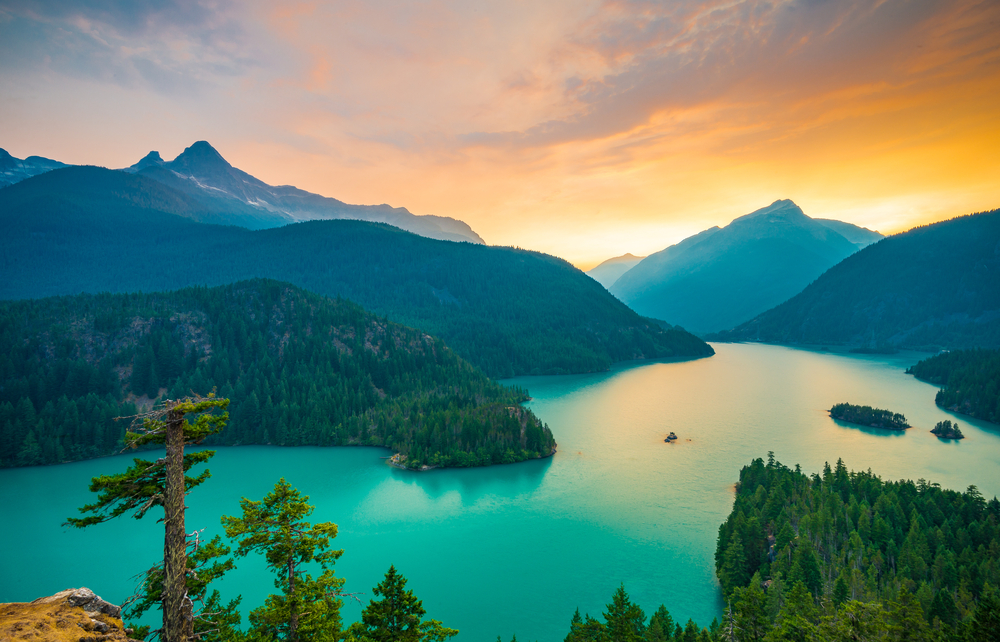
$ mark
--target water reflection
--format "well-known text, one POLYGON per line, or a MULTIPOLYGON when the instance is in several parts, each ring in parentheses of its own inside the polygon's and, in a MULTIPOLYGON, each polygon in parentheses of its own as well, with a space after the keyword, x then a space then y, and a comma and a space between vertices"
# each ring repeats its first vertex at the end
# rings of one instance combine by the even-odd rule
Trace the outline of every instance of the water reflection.
POLYGON ((891 430, 866 426, 833 418, 829 419, 835 424, 840 427, 848 429, 857 430, 861 432, 879 437, 899 438, 904 436, 908 433, 917 431, 918 429, 912 427, 906 430, 891 430))
POLYGON ((432 499, 437 499, 448 493, 458 492, 464 505, 472 505, 485 495, 500 495, 510 497, 531 493, 541 485, 547 471, 551 468, 553 457, 519 463, 482 468, 433 470, 419 473, 392 468, 391 477, 394 481, 420 488, 432 499))

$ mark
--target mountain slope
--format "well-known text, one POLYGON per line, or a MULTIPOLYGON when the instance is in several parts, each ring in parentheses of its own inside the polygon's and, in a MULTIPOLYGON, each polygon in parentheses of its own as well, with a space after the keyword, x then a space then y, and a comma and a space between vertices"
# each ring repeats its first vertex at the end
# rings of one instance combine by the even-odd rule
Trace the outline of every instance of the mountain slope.
POLYGON ((944 221, 885 238, 837 264, 794 298, 719 336, 722 340, 757 340, 790 343, 912 347, 941 346, 952 348, 1000 346, 1000 209, 944 221))
POLYGON ((605 288, 609 288, 625 273, 646 257, 637 257, 628 252, 627 254, 609 259, 603 262, 597 266, 586 272, 586 274, 602 284, 605 288))
POLYGON ((188 197, 144 176, 81 166, 55 171, 0 190, 0 265, 7 276, 0 284, 1 299, 28 298, 86 292, 165 291, 193 285, 220 285, 257 277, 276 278, 324 295, 346 297, 372 311, 441 337, 456 351, 492 376, 594 371, 628 359, 711 355, 711 347, 680 329, 663 329, 638 315, 608 293, 603 287, 561 259, 525 250, 432 240, 384 225, 350 220, 308 222, 258 231, 202 224, 175 214, 193 207, 188 197))
POLYGON ((817 219, 813 220, 833 230, 861 249, 884 238, 881 233, 864 228, 842 221, 831 219, 817 219))
POLYGON ((333 301, 275 281, 256 280, 222 287, 143 295, 84 295, 0 304, 0 371, 5 373, 0 393, 0 466, 53 463, 119 452, 127 422, 114 423, 113 416, 136 415, 136 406, 160 395, 174 398, 217 391, 231 400, 229 424, 213 443, 297 445, 382 445, 406 456, 406 463, 455 466, 507 463, 551 454, 555 445, 551 433, 531 412, 518 405, 527 395, 494 383, 436 339, 416 330, 390 323, 344 300, 333 301))
POLYGON ((187 148, 172 161, 164 162, 157 152, 152 152, 125 171, 145 175, 201 200, 206 200, 218 207, 230 207, 235 215, 246 216, 251 230, 308 220, 353 219, 387 223, 429 238, 483 243, 482 239, 464 222, 446 217, 414 215, 404 208, 394 208, 387 205, 369 206, 351 205, 289 186, 272 186, 232 166, 207 142, 199 141, 187 148))
POLYGON ((857 246, 827 226, 808 217, 792 201, 780 200, 771 205, 736 219, 724 228, 711 228, 644 259, 615 282, 609 290, 642 315, 662 319, 699 333, 729 328, 793 296, 825 270, 856 251, 857 246))
POLYGON ((0 149, 0 188, 16 183, 29 177, 67 166, 61 162, 38 156, 30 156, 25 159, 18 159, 10 155, 6 150, 0 149))

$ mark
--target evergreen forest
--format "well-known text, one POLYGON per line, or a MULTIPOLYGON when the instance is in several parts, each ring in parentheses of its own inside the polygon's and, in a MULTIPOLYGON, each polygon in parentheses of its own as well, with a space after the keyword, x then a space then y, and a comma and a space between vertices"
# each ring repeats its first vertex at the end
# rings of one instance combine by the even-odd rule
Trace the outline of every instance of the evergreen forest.
POLYGON ((718 627, 721 639, 762 640, 993 640, 1000 630, 1000 500, 986 500, 974 485, 963 492, 948 490, 926 480, 886 482, 870 471, 849 472, 841 460, 812 475, 782 465, 770 454, 766 463, 759 458, 741 470, 732 512, 720 527, 715 557, 718 578, 729 605, 718 627))
POLYGON ((600 371, 619 361, 646 358, 703 357, 715 353, 707 343, 682 329, 640 317, 596 282, 560 258, 521 249, 432 240, 383 224, 351 220, 312 221, 259 231, 195 222, 201 203, 153 179, 94 167, 70 167, 30 178, 0 191, 0 261, 7 277, 0 285, 0 299, 23 299, 91 292, 168 291, 197 285, 218 286, 254 278, 274 278, 331 298, 344 297, 379 315, 441 338, 456 352, 492 377, 600 371))
POLYGON ((526 392, 497 384, 452 351, 439 339, 369 313, 349 301, 328 299, 282 283, 259 279, 216 288, 195 287, 172 293, 81 295, 0 304, 0 466, 59 463, 120 452, 129 420, 114 421, 149 407, 155 399, 210 393, 232 399, 230 427, 208 444, 337 445, 385 446, 400 454, 406 467, 490 465, 551 455, 556 445, 549 429, 519 403, 527 399, 526 392))
POLYGON ((942 386, 935 399, 937 405, 950 410, 995 423, 1000 423, 1000 350, 975 349, 942 353, 923 360, 906 370, 920 379, 942 386))

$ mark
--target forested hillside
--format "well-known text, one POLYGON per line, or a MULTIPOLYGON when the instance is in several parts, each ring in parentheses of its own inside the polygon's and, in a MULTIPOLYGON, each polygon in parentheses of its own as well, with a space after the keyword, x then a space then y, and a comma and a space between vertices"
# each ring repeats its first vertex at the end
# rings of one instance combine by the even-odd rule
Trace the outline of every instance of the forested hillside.
POLYGON ((1000 209, 912 229, 869 246, 835 265, 793 298, 727 332, 721 332, 712 337, 721 340, 745 340, 822 345, 850 345, 874 348, 889 347, 934 348, 1000 347, 1000 233, 1000 209))
POLYGON ((977 349, 943 353, 923 360, 906 370, 918 378, 942 386, 935 399, 938 406, 995 423, 1000 423, 1000 350, 985 350, 977 349))
POLYGON ((7 466, 63 462, 119 452, 128 421, 112 421, 115 416, 131 415, 158 396, 173 398, 213 391, 231 400, 229 428, 213 443, 296 445, 381 445, 407 456, 407 465, 470 466, 512 462, 551 454, 555 444, 550 431, 529 411, 519 406, 526 393, 496 384, 432 336, 378 318, 346 300, 329 300, 283 283, 259 280, 214 288, 195 288, 161 294, 89 295, 0 303, 0 464, 7 466))
POLYGON ((94 292, 164 291, 195 285, 215 286, 258 277, 275 278, 326 296, 347 298, 374 312, 441 337, 460 354, 492 376, 597 371, 628 359, 712 355, 712 347, 681 329, 665 329, 638 316, 589 277, 559 258, 524 250, 431 240, 382 224, 346 220, 309 222, 260 231, 202 224, 174 215, 175 210, 191 206, 187 197, 147 178, 96 168, 70 168, 44 174, 0 190, 0 260, 7 278, 0 285, 0 298, 11 299, 94 292))
POLYGON ((723 633, 736 627, 755 633, 743 639, 806 640, 855 639, 922 640, 986 640, 1000 617, 996 588, 1000 582, 1000 501, 985 499, 973 485, 964 492, 943 489, 925 480, 886 482, 871 472, 849 472, 843 462, 810 476, 782 465, 770 457, 767 463, 759 459, 741 471, 733 511, 720 527, 715 563, 722 588, 732 606, 721 627, 723 633))

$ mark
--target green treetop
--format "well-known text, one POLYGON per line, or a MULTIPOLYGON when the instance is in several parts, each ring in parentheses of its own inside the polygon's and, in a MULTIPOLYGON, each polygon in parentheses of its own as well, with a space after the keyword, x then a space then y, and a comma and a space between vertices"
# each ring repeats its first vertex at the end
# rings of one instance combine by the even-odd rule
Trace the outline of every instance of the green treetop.
POLYGON ((421 621, 421 617, 426 613, 421 600, 417 599, 412 590, 405 590, 407 580, 391 565, 383 581, 373 589, 374 595, 380 600, 372 600, 362 613, 362 621, 351 627, 350 634, 357 640, 368 642, 441 642, 458 634, 458 630, 445 627, 437 620, 421 621))
POLYGON ((312 525, 304 520, 315 508, 308 504, 308 496, 302 495, 282 478, 262 501, 239 500, 243 511, 242 517, 223 516, 222 521, 227 536, 240 541, 235 556, 241 557, 253 552, 263 552, 268 567, 276 574, 275 586, 282 593, 269 596, 263 606, 251 611, 249 618, 255 635, 268 640, 335 642, 341 638, 340 590, 344 580, 334 577, 331 567, 344 551, 329 549, 330 542, 337 534, 337 525, 331 522, 312 525), (318 564, 322 572, 317 579, 305 571, 308 564, 318 564))

